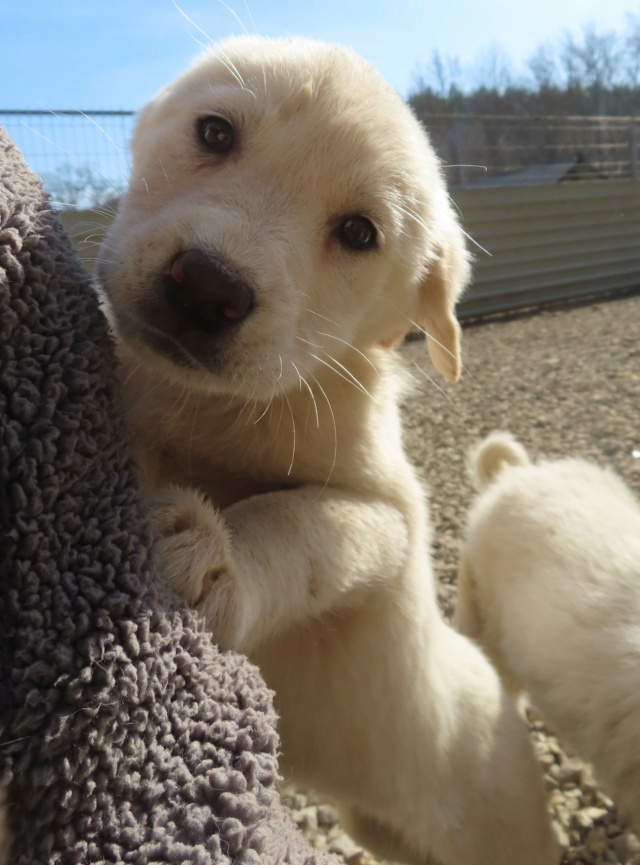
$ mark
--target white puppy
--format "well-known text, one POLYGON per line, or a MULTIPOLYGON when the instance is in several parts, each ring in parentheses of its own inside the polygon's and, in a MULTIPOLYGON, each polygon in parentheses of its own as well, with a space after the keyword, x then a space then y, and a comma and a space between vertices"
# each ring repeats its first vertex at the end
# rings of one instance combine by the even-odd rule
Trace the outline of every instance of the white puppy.
POLYGON ((494 433, 482 443, 471 459, 480 487, 488 485, 471 511, 467 540, 462 551, 456 624, 463 633, 477 640, 513 688, 523 688, 557 733, 584 758, 592 762, 599 780, 606 786, 636 830, 640 829, 640 506, 624 483, 611 472, 576 458, 531 465, 522 446, 506 433, 494 433))
POLYGON ((123 341, 125 401, 162 533, 167 569, 176 586, 203 613, 218 643, 250 654, 276 692, 285 771, 291 779, 334 797, 351 832, 377 852, 395 859, 463 865, 542 865, 556 860, 540 780, 524 728, 485 657, 439 617, 429 559, 430 534, 423 492, 402 450, 398 401, 404 382, 392 347, 416 321, 429 333, 428 349, 437 369, 452 382, 459 373, 459 332, 452 308, 468 277, 468 255, 433 152, 412 112, 369 65, 345 49, 310 42, 243 38, 213 49, 143 109, 134 137, 132 180, 102 253, 100 272, 123 341))

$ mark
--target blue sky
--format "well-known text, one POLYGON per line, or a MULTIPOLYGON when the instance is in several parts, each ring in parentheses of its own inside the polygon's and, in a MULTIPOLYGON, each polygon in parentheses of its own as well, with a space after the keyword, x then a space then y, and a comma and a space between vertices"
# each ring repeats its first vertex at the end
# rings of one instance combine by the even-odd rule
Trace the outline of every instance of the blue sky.
MULTIPOLYGON (((579 35, 587 24, 601 30, 624 30, 626 13, 640 14, 640 0, 413 0, 175 0, 5 0, 0 0, 0 57, 5 74, 0 90, 0 109, 77 110, 136 110, 190 63, 208 37, 215 41, 246 30, 268 36, 300 35, 349 45, 373 63, 394 87, 406 98, 436 50, 445 58, 456 58, 475 80, 491 54, 508 57, 516 74, 541 43, 559 41, 567 30, 579 35)), ((115 192, 125 183, 128 172, 127 144, 132 128, 132 118, 99 118, 100 123, 82 118, 60 118, 51 113, 41 117, 0 117, 3 124, 33 169, 41 175, 58 201, 72 198, 64 183, 73 175, 75 185, 88 191, 77 199, 85 202, 104 197, 95 187, 105 185, 115 192)))
MULTIPOLYGON (((404 96, 408 94, 419 70, 437 48, 444 56, 458 57, 464 66, 474 66, 497 44, 517 65, 529 57, 540 43, 560 37, 565 29, 578 32, 589 22, 600 28, 622 29, 626 10, 640 14, 640 3, 623 0, 381 0, 225 0, 178 0, 182 9, 214 40, 241 31, 234 11, 248 30, 271 36, 300 34, 325 40, 346 43, 368 58, 404 96)), ((4 70, 12 70, 0 91, 0 108, 29 108, 136 109, 186 65, 199 48, 196 40, 204 37, 183 18, 171 0, 0 0, 0 54, 4 70)))

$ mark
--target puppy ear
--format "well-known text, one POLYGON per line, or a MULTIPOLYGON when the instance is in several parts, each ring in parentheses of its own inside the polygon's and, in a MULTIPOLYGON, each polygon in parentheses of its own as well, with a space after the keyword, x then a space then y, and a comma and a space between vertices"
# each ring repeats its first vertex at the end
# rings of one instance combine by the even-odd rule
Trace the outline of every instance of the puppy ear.
POLYGON ((460 372, 460 328, 454 312, 456 302, 464 289, 470 277, 469 255, 466 249, 461 229, 455 222, 451 227, 445 242, 441 243, 429 264, 419 288, 419 299, 417 315, 417 323, 425 330, 430 358, 436 368, 448 382, 456 382, 460 372))

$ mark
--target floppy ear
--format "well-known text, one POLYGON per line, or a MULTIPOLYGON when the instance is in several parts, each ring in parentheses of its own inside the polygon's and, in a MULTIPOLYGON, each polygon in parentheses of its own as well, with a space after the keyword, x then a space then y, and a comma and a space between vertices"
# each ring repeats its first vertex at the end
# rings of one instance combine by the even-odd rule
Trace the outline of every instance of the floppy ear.
POLYGON ((419 288, 419 299, 417 315, 417 322, 426 332, 428 351, 434 365, 447 381, 456 382, 460 372, 460 328, 454 313, 455 304, 470 278, 469 254, 466 249, 460 227, 454 223, 450 228, 445 242, 441 243, 430 263, 419 288))

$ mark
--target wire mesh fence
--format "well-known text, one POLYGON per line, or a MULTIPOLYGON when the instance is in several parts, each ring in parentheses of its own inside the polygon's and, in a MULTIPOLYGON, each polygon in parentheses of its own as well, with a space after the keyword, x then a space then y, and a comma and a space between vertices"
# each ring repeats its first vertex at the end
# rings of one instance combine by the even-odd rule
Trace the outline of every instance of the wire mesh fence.
POLYGON ((37 110, 0 110, 0 123, 21 151, 32 170, 41 177, 56 203, 63 207, 92 207, 119 193, 127 182, 129 162, 128 145, 134 123, 134 113, 130 111, 64 110, 55 111, 37 110))
POLYGON ((440 114, 421 117, 447 170, 447 179, 453 187, 536 185, 574 180, 608 180, 632 178, 638 179, 638 119, 630 116, 575 116, 453 115, 440 114))
MULTIPOLYGON (((638 151, 640 123, 633 116, 539 116, 440 114, 420 115, 446 168, 447 179, 451 187, 544 185, 572 180, 640 179, 638 151)), ((61 207, 90 208, 118 194, 125 185, 129 170, 128 145, 134 122, 134 113, 129 111, 84 111, 0 110, 0 122, 20 148, 33 170, 42 177, 54 200, 61 207)))

